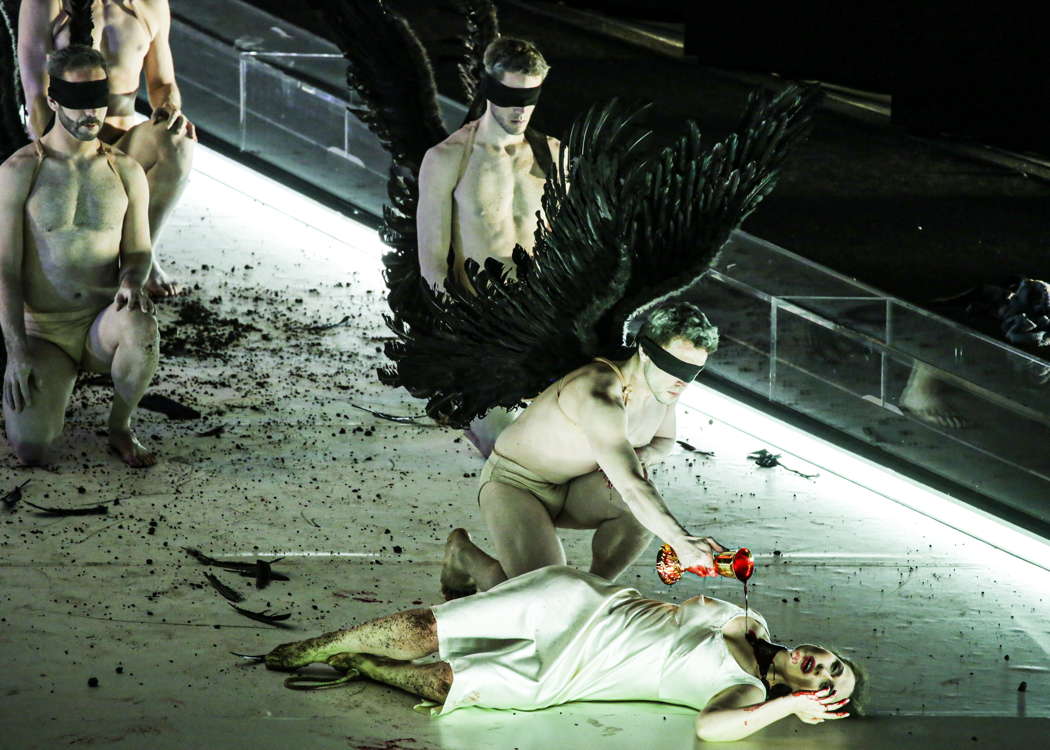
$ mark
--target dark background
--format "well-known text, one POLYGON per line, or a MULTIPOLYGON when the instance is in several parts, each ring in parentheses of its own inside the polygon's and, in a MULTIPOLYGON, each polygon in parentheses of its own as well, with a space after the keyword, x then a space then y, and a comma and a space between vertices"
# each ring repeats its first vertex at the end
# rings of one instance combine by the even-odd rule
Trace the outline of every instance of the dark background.
MULTIPOLYGON (((650 125, 667 138, 679 132, 685 119, 696 119, 708 140, 724 136, 735 122, 752 85, 739 72, 776 87, 775 71, 786 77, 813 78, 876 91, 894 87, 894 119, 826 107, 816 116, 812 136, 788 159, 778 188, 745 224, 744 229, 841 272, 926 307, 935 299, 1011 273, 1050 279, 1050 184, 1009 167, 961 156, 945 146, 962 140, 1041 147, 1045 139, 1034 131, 1044 120, 1037 95, 1047 88, 1028 85, 1029 77, 1044 74, 1043 66, 1016 67, 1019 56, 1037 53, 1019 42, 1039 32, 1033 23, 1018 29, 1002 19, 981 24, 957 10, 949 17, 926 7, 905 17, 885 3, 859 21, 855 5, 834 15, 810 13, 800 4, 774 9, 743 4, 714 8, 712 3, 644 2, 649 19, 675 21, 675 8, 694 8, 688 40, 697 58, 676 59, 560 22, 515 3, 498 3, 502 33, 535 40, 553 67, 532 122, 543 131, 559 136, 589 103, 615 96, 656 102, 650 125), (915 137, 948 132, 955 137, 915 137)), ((407 17, 430 53, 441 92, 461 100, 455 69, 461 53, 456 37, 464 32, 463 19, 444 1, 394 0, 387 3, 407 17)), ((252 0, 254 4, 325 36, 327 29, 304 4, 275 0, 252 0)), ((618 0, 621 9, 644 4, 618 0)))

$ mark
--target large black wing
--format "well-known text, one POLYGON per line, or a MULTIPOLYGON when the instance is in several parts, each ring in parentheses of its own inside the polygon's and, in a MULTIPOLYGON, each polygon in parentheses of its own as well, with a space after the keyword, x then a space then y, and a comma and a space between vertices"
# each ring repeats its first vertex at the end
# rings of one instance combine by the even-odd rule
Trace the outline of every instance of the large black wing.
POLYGON ((363 101, 353 112, 376 136, 392 158, 388 186, 389 205, 384 206, 384 223, 379 235, 391 249, 384 257, 385 274, 389 290, 388 303, 394 313, 408 320, 416 320, 428 313, 428 295, 422 282, 419 268, 416 223, 419 167, 426 151, 446 138, 448 134, 440 115, 433 71, 424 48, 405 19, 388 8, 382 0, 309 0, 319 12, 349 64, 347 75, 349 86, 363 101))
POLYGON ((610 354, 622 346, 626 323, 640 310, 690 285, 714 263, 719 252, 739 225, 775 187, 782 162, 792 146, 804 136, 821 95, 817 86, 788 85, 776 95, 759 89, 752 93, 735 133, 704 151, 701 147, 701 135, 695 123, 689 122, 687 132, 656 156, 636 177, 633 189, 635 217, 632 274, 624 296, 601 324, 601 336, 610 354))
POLYGON ((480 92, 480 82, 484 71, 483 58, 484 52, 488 45, 500 36, 497 12, 491 0, 453 0, 454 4, 463 16, 466 24, 466 33, 462 38, 464 57, 458 66, 459 79, 469 109, 463 122, 475 120, 483 114, 485 101, 480 92))
POLYGON ((624 211, 626 178, 641 163, 648 134, 635 123, 644 109, 626 107, 616 101, 592 108, 572 125, 566 143, 572 164, 561 163, 547 181, 542 201, 545 218, 539 223, 532 257, 517 247, 513 256, 518 278, 511 278, 506 267, 491 258, 483 269, 469 260, 465 267, 476 295, 450 284, 435 300, 435 314, 429 327, 411 327, 398 320, 387 320, 399 339, 386 345, 386 354, 395 365, 381 373, 381 380, 427 400, 427 413, 453 426, 464 427, 494 406, 515 406, 600 352, 601 343, 595 334, 597 322, 622 295, 630 275, 630 214, 624 211))
POLYGON ((17 5, 9 0, 3 0, 0 4, 0 162, 4 161, 17 150, 26 144, 28 140, 22 121, 22 114, 25 105, 17 61, 17 5))

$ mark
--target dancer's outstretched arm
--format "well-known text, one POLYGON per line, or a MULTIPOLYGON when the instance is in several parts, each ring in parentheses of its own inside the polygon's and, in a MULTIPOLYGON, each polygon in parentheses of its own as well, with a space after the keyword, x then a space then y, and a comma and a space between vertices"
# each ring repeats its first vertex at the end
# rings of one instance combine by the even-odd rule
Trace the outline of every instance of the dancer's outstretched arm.
POLYGON ((707 741, 729 741, 743 738, 777 721, 793 714, 806 723, 817 724, 826 720, 843 718, 849 714, 839 710, 848 703, 848 699, 841 699, 831 693, 830 689, 817 691, 799 691, 783 697, 765 700, 764 690, 752 685, 738 685, 723 691, 714 697, 696 718, 695 728, 698 738, 707 741))

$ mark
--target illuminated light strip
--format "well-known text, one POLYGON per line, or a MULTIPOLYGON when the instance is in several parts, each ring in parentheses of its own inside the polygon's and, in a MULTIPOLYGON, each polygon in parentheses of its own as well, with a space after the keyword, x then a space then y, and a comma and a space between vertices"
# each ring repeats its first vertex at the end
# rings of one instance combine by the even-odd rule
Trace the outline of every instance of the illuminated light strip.
POLYGON ((366 552, 344 552, 322 551, 277 551, 263 552, 255 551, 253 552, 240 552, 224 553, 220 556, 231 557, 242 557, 247 558, 268 557, 272 556, 277 557, 301 557, 308 558, 312 557, 327 558, 379 557, 380 553, 366 552))
MULTIPOLYGON (((848 451, 841 447, 796 428, 696 382, 681 397, 683 405, 716 419, 805 462, 810 463, 973 538, 1050 572, 1050 545, 1040 537, 848 451), (952 517, 953 523, 945 522, 944 517, 952 517)), ((280 183, 214 151, 198 145, 195 151, 194 170, 266 205, 351 247, 363 265, 374 265, 386 250, 374 230, 280 183)), ((271 553, 288 557, 379 557, 378 553, 311 551, 288 551, 271 553)), ((233 553, 237 557, 259 557, 260 552, 233 553)))
POLYGON ((1050 545, 1041 537, 858 455, 830 442, 795 427, 699 383, 693 383, 679 400, 685 406, 732 427, 803 461, 858 485, 872 492, 1008 554, 1050 572, 1050 545))
POLYGON ((194 171, 218 182, 343 243, 353 246, 354 250, 363 250, 368 263, 375 263, 386 250, 375 230, 288 187, 236 161, 197 144, 194 155, 194 171))

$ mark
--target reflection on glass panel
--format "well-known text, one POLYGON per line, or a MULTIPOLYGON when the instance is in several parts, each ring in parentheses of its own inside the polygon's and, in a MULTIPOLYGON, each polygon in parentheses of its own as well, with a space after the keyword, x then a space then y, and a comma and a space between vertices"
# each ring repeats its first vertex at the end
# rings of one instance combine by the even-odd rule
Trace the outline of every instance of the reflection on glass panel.
POLYGON ((710 371, 763 394, 768 390, 770 338, 770 308, 768 302, 748 291, 720 280, 713 274, 709 274, 686 293, 688 298, 696 303, 719 329, 720 337, 719 349, 708 365, 710 371))
POLYGON ((814 382, 821 383, 819 402, 827 405, 826 397, 833 391, 850 401, 868 399, 883 400, 882 371, 882 353, 861 336, 844 335, 836 325, 817 316, 793 309, 788 303, 776 302, 775 368, 771 378, 772 398, 795 408, 814 398, 818 394, 811 389, 814 382))
POLYGON ((278 62, 284 67, 299 57, 307 57, 315 64, 346 66, 341 57, 326 55, 295 56, 286 54, 270 60, 268 55, 245 54, 240 57, 240 149, 255 154, 296 174, 310 174, 312 182, 337 195, 348 198, 355 195, 362 182, 384 178, 389 158, 363 126, 351 124, 346 101, 292 76, 272 63, 278 62))

